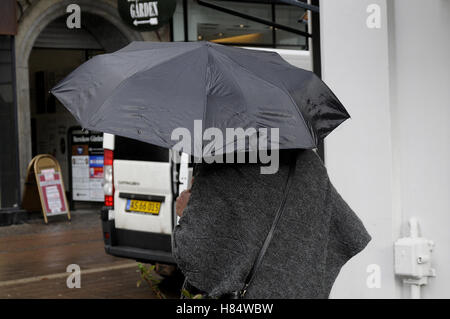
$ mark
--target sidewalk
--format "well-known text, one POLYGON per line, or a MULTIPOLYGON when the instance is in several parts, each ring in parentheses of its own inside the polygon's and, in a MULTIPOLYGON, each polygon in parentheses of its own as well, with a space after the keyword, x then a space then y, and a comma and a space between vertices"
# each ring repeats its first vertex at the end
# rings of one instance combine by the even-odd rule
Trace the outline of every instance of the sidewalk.
POLYGON ((100 220, 97 212, 89 211, 73 211, 71 223, 63 216, 56 216, 49 219, 49 224, 45 225, 42 219, 32 220, 24 224, 0 227, 0 298, 155 298, 150 288, 144 284, 139 287, 135 286, 139 278, 136 261, 118 258, 108 255, 104 251, 100 220), (69 275, 66 271, 66 267, 71 264, 78 264, 81 269, 81 288, 67 289, 66 280, 69 275))

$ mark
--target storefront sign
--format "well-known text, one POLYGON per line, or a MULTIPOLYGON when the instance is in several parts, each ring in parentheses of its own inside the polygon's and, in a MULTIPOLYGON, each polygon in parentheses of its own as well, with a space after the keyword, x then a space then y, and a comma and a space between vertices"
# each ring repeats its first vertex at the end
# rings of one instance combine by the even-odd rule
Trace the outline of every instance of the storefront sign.
POLYGON ((103 153, 103 133, 85 131, 78 129, 70 129, 70 135, 72 152, 71 155, 72 199, 76 201, 96 201, 100 202, 104 200, 104 194, 102 185, 103 179, 103 162, 104 158, 103 153))
POLYGON ((156 1, 142 0, 118 0, 118 9, 121 17, 131 28, 141 31, 153 31, 168 23, 174 14, 176 6, 176 0, 160 0, 156 1))

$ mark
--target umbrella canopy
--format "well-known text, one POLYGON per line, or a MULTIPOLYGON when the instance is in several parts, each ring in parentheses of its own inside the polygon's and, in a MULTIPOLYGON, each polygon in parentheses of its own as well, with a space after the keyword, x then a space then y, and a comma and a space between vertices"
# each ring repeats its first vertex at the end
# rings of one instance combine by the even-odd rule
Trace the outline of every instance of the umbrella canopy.
MULTIPOLYGON (((96 56, 80 66, 54 87, 51 91, 74 116, 84 128, 124 136, 168 148, 177 147, 177 140, 171 140, 172 132, 177 128, 185 128, 195 136, 194 120, 202 120, 201 132, 212 127, 222 130, 225 134, 226 128, 247 128, 279 128, 279 149, 297 148, 308 149, 317 147, 318 142, 349 117, 347 111, 328 87, 313 73, 293 66, 284 60, 276 53, 225 46, 208 42, 134 42, 126 47, 113 53, 96 56)), ((236 145, 234 151, 248 150, 248 143, 243 146, 236 145)), ((223 150, 215 149, 216 154, 225 153, 225 145, 223 150)), ((206 146, 209 141, 201 141, 200 147, 206 146)), ((192 153, 200 146, 193 144, 192 153)))

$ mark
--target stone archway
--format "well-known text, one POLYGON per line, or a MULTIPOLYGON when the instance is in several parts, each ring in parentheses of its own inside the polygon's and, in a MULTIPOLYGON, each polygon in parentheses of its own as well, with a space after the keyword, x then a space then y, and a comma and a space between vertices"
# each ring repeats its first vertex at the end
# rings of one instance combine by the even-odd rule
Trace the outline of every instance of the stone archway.
MULTIPOLYGON (((27 167, 32 155, 30 101, 28 60, 35 41, 43 29, 51 22, 59 17, 66 15, 66 7, 74 1, 71 0, 41 0, 35 2, 27 9, 19 22, 19 27, 17 35, 15 39, 16 57, 16 78, 18 131, 19 143, 19 164, 21 184, 23 187, 27 167)), ((111 24, 114 28, 120 32, 126 42, 143 40, 142 34, 127 27, 122 21, 117 11, 116 1, 108 0, 78 0, 77 3, 81 8, 81 17, 83 25, 83 13, 89 13, 89 16, 98 16, 111 24)), ((108 50, 109 45, 111 50, 116 50, 114 46, 105 42, 101 44, 108 50)), ((99 31, 94 26, 89 31, 94 34, 99 31)), ((102 34, 98 34, 98 38, 102 39, 102 34)))

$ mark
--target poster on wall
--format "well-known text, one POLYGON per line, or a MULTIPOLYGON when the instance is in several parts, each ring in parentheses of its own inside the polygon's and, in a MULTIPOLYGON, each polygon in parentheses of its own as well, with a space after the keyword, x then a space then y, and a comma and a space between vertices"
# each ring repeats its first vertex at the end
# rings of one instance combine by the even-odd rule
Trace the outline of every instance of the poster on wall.
POLYGON ((102 185, 103 179, 103 134, 98 132, 92 132, 84 130, 72 128, 69 133, 72 145, 71 161, 72 181, 72 199, 75 201, 96 201, 100 202, 104 200, 104 194, 102 185))
POLYGON ((88 148, 89 156, 89 194, 90 200, 95 201, 104 201, 103 180, 103 167, 104 163, 103 140, 103 133, 97 133, 91 132, 89 139, 89 150, 88 148))

